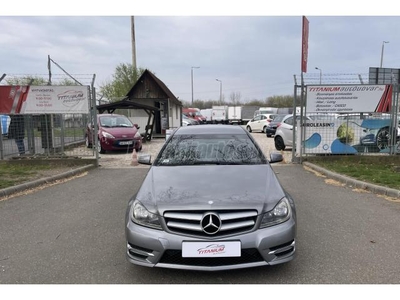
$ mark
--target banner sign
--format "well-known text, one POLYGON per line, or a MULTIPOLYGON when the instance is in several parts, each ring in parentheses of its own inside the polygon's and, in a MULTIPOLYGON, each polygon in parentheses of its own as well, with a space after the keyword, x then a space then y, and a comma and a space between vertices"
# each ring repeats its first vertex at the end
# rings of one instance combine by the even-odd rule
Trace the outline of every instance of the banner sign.
POLYGON ((304 16, 303 15, 302 22, 302 51, 301 64, 301 68, 302 72, 307 72, 308 49, 308 45, 309 27, 309 23, 308 19, 304 16))
POLYGON ((83 113, 85 114, 89 112, 89 86, 0 86, 0 113, 7 114, 50 114, 83 113))
MULTIPOLYGON (((383 142, 385 137, 389 134, 389 130, 391 123, 390 115, 377 117, 369 116, 363 119, 359 116, 349 116, 349 119, 341 119, 305 121, 301 126, 304 131, 304 139, 303 143, 299 133, 297 139, 298 145, 303 144, 304 154, 352 154, 368 152, 383 153, 388 153, 389 149, 387 143, 383 142)), ((400 127, 397 131, 400 132, 400 127)))
POLYGON ((307 113, 346 113, 369 112, 390 112, 392 101, 392 85, 330 85, 324 86, 319 85, 315 86, 307 86, 306 105, 306 109, 307 113))

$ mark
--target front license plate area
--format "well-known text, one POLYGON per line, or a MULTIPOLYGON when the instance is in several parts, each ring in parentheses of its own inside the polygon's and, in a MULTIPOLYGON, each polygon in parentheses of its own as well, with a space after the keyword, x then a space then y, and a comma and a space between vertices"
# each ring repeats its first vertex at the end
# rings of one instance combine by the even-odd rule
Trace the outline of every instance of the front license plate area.
POLYGON ((132 145, 133 143, 133 141, 120 141, 119 144, 122 145, 132 145))
POLYGON ((215 241, 211 242, 182 242, 182 257, 241 257, 241 245, 240 241, 215 241))

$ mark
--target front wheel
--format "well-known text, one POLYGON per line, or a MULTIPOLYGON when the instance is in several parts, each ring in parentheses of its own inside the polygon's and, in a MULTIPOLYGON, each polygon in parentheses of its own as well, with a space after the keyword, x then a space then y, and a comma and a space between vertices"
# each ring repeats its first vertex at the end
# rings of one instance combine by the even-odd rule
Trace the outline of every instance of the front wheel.
POLYGON ((104 154, 106 152, 102 146, 101 143, 100 138, 98 141, 98 149, 99 153, 104 154))
POLYGON ((251 127, 249 126, 246 127, 247 131, 251 133, 252 131, 251 127))
POLYGON ((282 137, 278 136, 276 136, 274 142, 275 140, 275 146, 276 150, 281 151, 279 150, 283 150, 285 149, 285 145, 283 140, 282 137))
POLYGON ((376 144, 380 151, 381 150, 386 149, 389 145, 390 139, 390 135, 389 128, 387 127, 380 129, 376 137, 376 144))

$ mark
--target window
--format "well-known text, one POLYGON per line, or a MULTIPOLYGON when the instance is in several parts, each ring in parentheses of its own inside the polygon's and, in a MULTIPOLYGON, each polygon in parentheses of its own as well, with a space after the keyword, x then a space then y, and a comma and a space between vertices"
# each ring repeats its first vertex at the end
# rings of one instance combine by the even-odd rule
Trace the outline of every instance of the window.
POLYGON ((195 136, 189 135, 175 135, 168 141, 165 147, 156 159, 155 164, 160 166, 187 165, 213 164, 220 165, 245 164, 265 164, 267 162, 262 152, 252 141, 247 135, 221 135, 199 135, 195 136))

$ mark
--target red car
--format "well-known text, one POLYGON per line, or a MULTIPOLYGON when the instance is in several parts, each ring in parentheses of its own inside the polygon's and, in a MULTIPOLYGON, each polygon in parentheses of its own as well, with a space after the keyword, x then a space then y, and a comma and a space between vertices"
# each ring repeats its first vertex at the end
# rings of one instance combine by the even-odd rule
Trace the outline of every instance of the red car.
MULTIPOLYGON (((125 115, 111 114, 100 114, 97 116, 98 132, 98 151, 101 153, 108 151, 120 150, 133 151, 134 148, 137 151, 141 151, 142 147, 142 137, 139 132, 140 127, 136 124, 133 124, 125 115)), ((88 124, 86 131, 85 138, 87 147, 91 147, 94 142, 94 130, 93 124, 88 124)))

